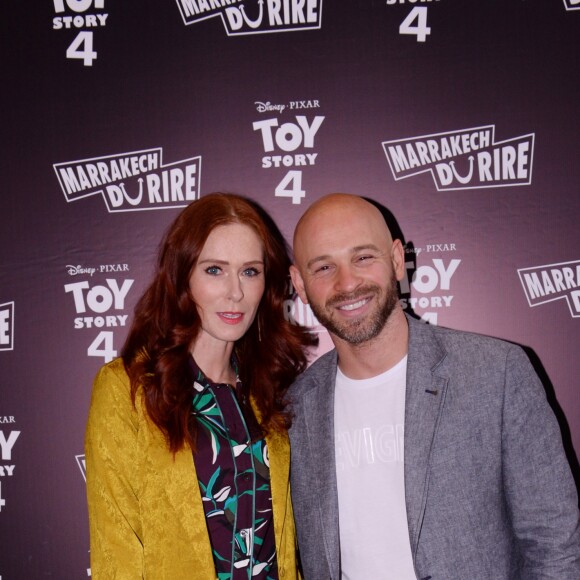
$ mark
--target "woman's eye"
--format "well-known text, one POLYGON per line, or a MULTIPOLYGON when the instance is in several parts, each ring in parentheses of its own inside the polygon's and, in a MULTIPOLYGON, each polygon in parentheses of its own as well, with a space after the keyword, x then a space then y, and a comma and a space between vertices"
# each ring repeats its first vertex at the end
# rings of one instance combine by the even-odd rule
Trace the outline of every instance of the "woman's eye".
POLYGON ((248 268, 243 271, 243 275, 249 277, 253 277, 258 276, 261 272, 261 271, 254 267, 250 267, 252 268, 248 268))
POLYGON ((205 271, 207 274, 215 276, 220 274, 221 272, 221 268, 217 266, 214 265, 206 268, 205 271))

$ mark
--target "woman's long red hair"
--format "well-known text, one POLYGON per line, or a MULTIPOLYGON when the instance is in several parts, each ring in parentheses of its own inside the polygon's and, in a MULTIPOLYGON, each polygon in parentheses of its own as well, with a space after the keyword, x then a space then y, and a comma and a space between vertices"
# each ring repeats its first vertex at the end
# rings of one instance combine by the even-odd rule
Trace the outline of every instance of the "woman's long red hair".
POLYGON ((165 434, 170 451, 175 452, 187 445, 195 450, 196 424, 191 415, 192 379, 188 362, 190 347, 200 331, 201 323, 196 306, 189 292, 189 279, 193 268, 210 233, 216 227, 234 223, 246 224, 257 233, 263 244, 265 268, 265 289, 255 321, 244 336, 236 343, 235 350, 239 363, 239 374, 246 396, 251 397, 258 411, 263 432, 286 430, 290 423, 290 415, 286 409, 284 395, 293 380, 307 366, 306 347, 315 344, 317 340, 304 329, 287 321, 284 315, 284 302, 288 297, 288 270, 290 261, 285 240, 268 215, 254 202, 234 194, 213 193, 192 203, 180 213, 165 235, 153 281, 137 304, 132 325, 122 351, 122 358, 131 382, 131 393, 134 403, 138 390, 142 389, 146 410, 153 423, 165 434))

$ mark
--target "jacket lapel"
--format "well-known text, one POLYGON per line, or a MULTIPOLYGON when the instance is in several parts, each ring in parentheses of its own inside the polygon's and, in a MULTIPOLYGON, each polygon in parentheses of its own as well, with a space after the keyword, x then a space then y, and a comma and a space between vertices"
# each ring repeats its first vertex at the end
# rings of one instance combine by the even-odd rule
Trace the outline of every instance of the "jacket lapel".
POLYGON ((272 502, 272 506, 274 514, 274 524, 276 548, 276 552, 278 556, 279 566, 289 556, 284 553, 285 545, 283 541, 285 537, 285 533, 292 533, 292 529, 287 529, 289 518, 293 517, 291 513, 285 513, 290 506, 289 497, 290 491, 289 484, 290 450, 288 439, 286 434, 272 432, 266 436, 270 469, 270 479, 272 502))
POLYGON ((336 375, 337 361, 336 353, 328 358, 328 363, 318 369, 318 377, 315 387, 303 394, 303 407, 307 433, 305 440, 311 460, 309 467, 313 472, 318 483, 318 506, 324 545, 328 564, 332 578, 339 578, 339 540, 337 484, 335 462, 334 409, 334 388, 336 375))
POLYGON ((448 378, 437 373, 437 368, 446 356, 446 352, 430 328, 423 323, 409 318, 409 343, 405 411, 404 457, 405 471, 405 490, 408 524, 412 552, 415 557, 426 502, 428 486, 428 468, 439 419, 444 403, 448 378))

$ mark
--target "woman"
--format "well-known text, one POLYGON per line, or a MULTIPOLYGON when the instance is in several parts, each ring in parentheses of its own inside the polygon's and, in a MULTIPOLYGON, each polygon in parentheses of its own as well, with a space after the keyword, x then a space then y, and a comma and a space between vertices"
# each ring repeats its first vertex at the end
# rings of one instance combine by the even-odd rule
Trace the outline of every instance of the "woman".
POLYGON ((186 207, 166 233, 153 282, 138 303, 121 358, 104 366, 95 379, 86 435, 87 486, 91 539, 91 566, 93 578, 130 578, 219 580, 297 578, 293 516, 288 481, 289 449, 286 433, 290 419, 283 393, 306 364, 305 348, 315 341, 308 333, 284 319, 283 302, 286 296, 289 260, 284 241, 267 216, 253 202, 232 194, 210 194, 186 207))

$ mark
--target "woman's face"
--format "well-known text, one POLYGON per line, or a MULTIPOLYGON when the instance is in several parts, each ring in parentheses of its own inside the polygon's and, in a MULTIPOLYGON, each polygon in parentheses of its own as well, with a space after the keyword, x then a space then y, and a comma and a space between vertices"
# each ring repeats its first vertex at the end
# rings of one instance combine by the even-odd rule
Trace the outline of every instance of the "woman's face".
POLYGON ((260 239, 250 226, 234 223, 214 228, 207 239, 191 275, 189 283, 190 292, 197 306, 201 321, 201 333, 195 342, 202 340, 208 345, 221 342, 233 343, 244 335, 254 320, 265 286, 264 260, 263 247, 260 239))

